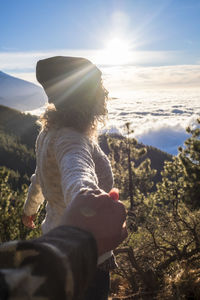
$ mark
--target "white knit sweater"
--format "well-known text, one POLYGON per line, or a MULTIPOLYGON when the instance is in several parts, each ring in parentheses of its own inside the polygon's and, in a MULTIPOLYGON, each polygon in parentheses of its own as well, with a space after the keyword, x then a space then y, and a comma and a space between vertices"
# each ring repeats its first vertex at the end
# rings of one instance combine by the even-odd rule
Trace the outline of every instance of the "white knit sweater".
MULTIPOLYGON (((101 189, 108 193, 113 186, 113 177, 110 163, 107 157, 96 143, 92 141, 86 136, 74 130, 66 128, 43 131, 38 135, 36 146, 36 157, 37 165, 35 173, 32 176, 27 198, 24 207, 24 211, 26 215, 34 215, 37 211, 45 198, 47 202, 45 221, 43 221, 42 228, 43 233, 46 233, 50 230, 58 226, 65 208, 82 190, 89 189, 101 189)), ((100 263, 110 256, 110 253, 100 258, 100 263)))

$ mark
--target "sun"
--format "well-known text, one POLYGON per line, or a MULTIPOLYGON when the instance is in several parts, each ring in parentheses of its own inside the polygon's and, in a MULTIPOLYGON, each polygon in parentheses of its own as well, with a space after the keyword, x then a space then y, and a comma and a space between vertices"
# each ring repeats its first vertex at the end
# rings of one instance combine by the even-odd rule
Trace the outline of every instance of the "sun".
POLYGON ((120 65, 125 64, 129 62, 131 57, 131 46, 129 41, 125 39, 117 37, 114 37, 107 42, 105 47, 102 51, 102 62, 105 64, 116 65, 120 65))

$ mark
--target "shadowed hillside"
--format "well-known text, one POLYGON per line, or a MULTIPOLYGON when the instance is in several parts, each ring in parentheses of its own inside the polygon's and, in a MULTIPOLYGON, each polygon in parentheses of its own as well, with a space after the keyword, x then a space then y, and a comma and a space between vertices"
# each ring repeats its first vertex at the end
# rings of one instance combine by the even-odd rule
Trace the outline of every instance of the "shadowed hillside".
POLYGON ((23 113, 17 110, 9 108, 5 106, 0 105, 0 130, 9 135, 15 136, 20 143, 24 144, 29 148, 34 148, 35 144, 35 142, 38 132, 39 128, 37 124, 36 125, 37 117, 35 116, 31 116, 33 115, 23 113))
POLYGON ((24 183, 29 183, 29 178, 34 171, 35 167, 35 158, 34 147, 39 128, 36 124, 37 118, 29 114, 25 114, 13 109, 4 106, 0 106, 0 166, 4 166, 19 173, 19 187, 24 183))

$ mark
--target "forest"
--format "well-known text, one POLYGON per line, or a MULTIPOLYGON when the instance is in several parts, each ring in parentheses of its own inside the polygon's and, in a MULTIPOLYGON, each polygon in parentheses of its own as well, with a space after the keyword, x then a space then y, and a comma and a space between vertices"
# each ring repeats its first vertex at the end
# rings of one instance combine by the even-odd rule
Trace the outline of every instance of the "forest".
MULTIPOLYGON (((155 148, 139 144, 132 136, 131 124, 127 123, 124 127, 125 133, 124 137, 103 135, 99 137, 99 142, 102 148, 109 157, 114 172, 115 186, 120 190, 120 199, 126 205, 127 213, 128 238, 114 251, 116 256, 119 268, 112 272, 111 281, 111 299, 200 299, 200 128, 186 128, 189 136, 184 145, 178 149, 179 154, 174 157, 155 148)), ((45 206, 41 206, 36 222, 37 228, 31 231, 23 226, 21 222, 22 208, 26 197, 30 176, 34 172, 35 162, 34 143, 39 130, 36 117, 0 105, 0 243, 16 239, 30 239, 41 234, 40 225, 45 213, 45 206)), ((197 123, 200 125, 200 118, 197 123)))

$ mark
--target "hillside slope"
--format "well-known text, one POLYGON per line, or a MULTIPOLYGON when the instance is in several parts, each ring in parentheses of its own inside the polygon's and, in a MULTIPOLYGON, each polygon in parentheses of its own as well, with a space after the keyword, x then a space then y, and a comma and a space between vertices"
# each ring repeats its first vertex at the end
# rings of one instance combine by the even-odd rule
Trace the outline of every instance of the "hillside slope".
POLYGON ((38 125, 36 124, 37 118, 37 117, 30 114, 26 114, 14 109, 9 108, 5 106, 0 105, 0 130, 5 133, 12 136, 15 136, 20 143, 24 144, 29 148, 34 148, 35 146, 35 142, 39 129, 38 125))
POLYGON ((19 172, 21 179, 19 182, 20 184, 28 182, 28 179, 35 170, 35 155, 34 151, 36 138, 39 130, 38 124, 37 126, 36 123, 37 118, 29 114, 25 114, 13 109, 0 105, 0 166, 4 166, 15 171, 19 172))

